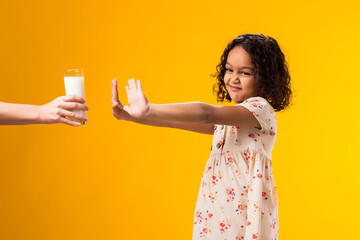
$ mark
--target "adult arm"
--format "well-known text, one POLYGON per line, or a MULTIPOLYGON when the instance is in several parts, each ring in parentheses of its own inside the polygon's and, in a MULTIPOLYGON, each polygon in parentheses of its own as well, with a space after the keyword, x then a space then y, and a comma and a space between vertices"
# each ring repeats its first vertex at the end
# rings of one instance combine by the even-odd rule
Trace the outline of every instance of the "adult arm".
POLYGON ((78 114, 70 111, 73 110, 83 110, 87 112, 88 108, 85 104, 85 100, 79 96, 73 95, 59 97, 48 103, 44 105, 17 104, 11 103, 0 102, 0 125, 15 125, 36 124, 40 124, 63 123, 73 126, 80 126, 80 122, 73 121, 66 118, 74 118, 81 121, 87 121, 87 118, 78 114))

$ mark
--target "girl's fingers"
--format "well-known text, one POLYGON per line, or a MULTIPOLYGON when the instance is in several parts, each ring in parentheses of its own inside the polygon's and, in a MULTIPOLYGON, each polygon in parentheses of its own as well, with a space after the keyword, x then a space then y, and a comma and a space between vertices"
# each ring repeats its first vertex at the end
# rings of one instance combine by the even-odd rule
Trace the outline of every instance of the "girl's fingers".
POLYGON ((130 92, 129 86, 126 86, 125 88, 127 93, 128 99, 129 99, 131 95, 130 92))
POLYGON ((131 95, 133 91, 132 82, 131 84, 131 79, 129 79, 128 82, 128 88, 130 95, 131 95))
POLYGON ((113 102, 117 102, 119 101, 118 96, 117 84, 117 80, 115 78, 112 82, 112 100, 113 102))
POLYGON ((136 83, 135 85, 135 81, 136 80, 132 79, 130 81, 130 86, 133 92, 135 93, 137 90, 136 83))
POLYGON ((142 93, 142 87, 140 81, 141 80, 137 80, 137 89, 141 91, 142 93))
POLYGON ((130 107, 126 105, 126 106, 123 107, 123 110, 127 112, 131 115, 130 112, 130 107))
POLYGON ((139 91, 138 90, 135 79, 132 79, 133 84, 135 91, 139 91))
POLYGON ((113 109, 118 107, 119 106, 118 102, 113 102, 112 107, 113 109))

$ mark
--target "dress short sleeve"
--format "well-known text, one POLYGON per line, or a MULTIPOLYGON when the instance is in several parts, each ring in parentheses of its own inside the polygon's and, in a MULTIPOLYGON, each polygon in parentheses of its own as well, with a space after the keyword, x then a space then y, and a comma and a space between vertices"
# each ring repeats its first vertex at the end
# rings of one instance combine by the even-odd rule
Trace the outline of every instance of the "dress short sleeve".
POLYGON ((258 121, 261 126, 261 131, 273 131, 276 127, 276 117, 275 112, 273 108, 267 100, 261 97, 252 97, 247 99, 238 105, 242 106, 248 109, 255 117, 258 121))

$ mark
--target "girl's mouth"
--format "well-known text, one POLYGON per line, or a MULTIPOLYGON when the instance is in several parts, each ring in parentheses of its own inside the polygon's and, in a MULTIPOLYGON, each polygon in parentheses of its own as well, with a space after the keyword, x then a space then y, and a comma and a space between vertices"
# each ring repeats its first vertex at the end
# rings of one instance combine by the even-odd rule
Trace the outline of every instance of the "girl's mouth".
POLYGON ((229 86, 231 91, 240 91, 241 89, 241 88, 230 86, 229 86))

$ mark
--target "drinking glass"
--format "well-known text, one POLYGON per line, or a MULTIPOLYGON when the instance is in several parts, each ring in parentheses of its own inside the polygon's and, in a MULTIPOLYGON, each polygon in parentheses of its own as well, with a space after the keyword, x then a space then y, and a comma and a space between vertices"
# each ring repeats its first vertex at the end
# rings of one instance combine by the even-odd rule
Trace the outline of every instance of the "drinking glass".
MULTIPOLYGON (((66 95, 68 95, 72 94, 80 96, 85 99, 84 78, 84 74, 82 69, 71 69, 69 70, 65 70, 64 73, 64 81, 65 85, 66 95)), ((86 111, 78 110, 73 110, 73 112, 81 115, 86 117, 86 111)), ((83 125, 87 123, 86 121, 81 121, 71 118, 70 119, 70 120, 79 122, 83 125)))

